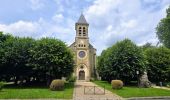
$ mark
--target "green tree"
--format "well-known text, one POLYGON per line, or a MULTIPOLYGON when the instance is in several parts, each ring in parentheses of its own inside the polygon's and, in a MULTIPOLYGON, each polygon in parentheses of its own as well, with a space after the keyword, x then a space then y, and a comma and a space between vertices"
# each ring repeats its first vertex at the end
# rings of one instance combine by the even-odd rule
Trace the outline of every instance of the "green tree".
POLYGON ((71 52, 66 46, 63 42, 57 39, 44 38, 37 41, 35 46, 30 51, 30 52, 32 56, 30 59, 30 66, 34 66, 34 70, 37 74, 37 79, 46 80, 47 80, 47 84, 48 86, 52 79, 55 79, 63 77, 61 76, 65 77, 69 76, 73 71, 74 64, 73 57, 72 53, 71 52))
POLYGON ((144 56, 141 49, 134 44, 134 43, 127 39, 124 40, 120 42, 118 42, 114 45, 106 50, 107 51, 102 52, 101 56, 99 58, 99 62, 98 67, 99 73, 103 79, 110 81, 110 80, 115 79, 120 79, 127 83, 132 80, 135 79, 136 79, 137 75, 136 76, 136 71, 138 71, 142 74, 145 69, 145 65, 146 61, 145 62, 144 56))
POLYGON ((157 48, 149 48, 145 50, 145 53, 148 64, 147 63, 148 69, 148 76, 150 81, 154 82, 158 82, 163 81, 161 82, 170 81, 170 50, 168 48, 164 47, 159 47, 157 48))
POLYGON ((5 57, 5 53, 6 55, 7 50, 5 49, 7 45, 6 46, 6 41, 9 40, 13 39, 14 37, 9 34, 3 34, 3 32, 0 32, 0 81, 3 80, 7 80, 8 79, 9 81, 10 78, 8 74, 9 71, 5 70, 9 68, 7 66, 5 67, 6 62, 5 57))
POLYGON ((32 68, 26 64, 28 64, 28 59, 29 61, 30 55, 29 50, 33 45, 34 40, 30 38, 24 38, 14 37, 12 38, 8 38, 4 43, 3 41, 3 46, 2 50, 4 50, 5 51, 3 56, 2 58, 3 62, 2 67, 4 68, 3 72, 6 77, 6 78, 10 78, 12 77, 15 81, 16 84, 18 80, 21 80, 21 83, 23 79, 29 79, 30 74, 32 73, 32 68))
POLYGON ((110 68, 109 67, 111 66, 108 66, 108 58, 110 53, 110 49, 112 48, 108 48, 107 50, 103 50, 101 54, 102 55, 98 57, 98 65, 97 69, 101 78, 103 79, 101 80, 105 80, 110 81, 111 80, 110 75, 110 68))
POLYGON ((0 80, 11 81, 12 78, 16 84, 20 79, 21 83, 24 80, 30 81, 30 79, 35 79, 39 81, 42 80, 48 80, 48 84, 52 79, 61 78, 62 76, 66 77, 70 75, 73 71, 74 64, 73 57, 73 56, 70 50, 62 41, 56 39, 44 38, 39 40, 35 40, 31 38, 26 38, 14 37, 8 34, 4 34, 0 31, 0 80))
POLYGON ((164 44, 166 47, 170 48, 170 5, 169 7, 166 11, 167 15, 165 19, 164 17, 159 23, 156 28, 156 33, 160 42, 164 44))

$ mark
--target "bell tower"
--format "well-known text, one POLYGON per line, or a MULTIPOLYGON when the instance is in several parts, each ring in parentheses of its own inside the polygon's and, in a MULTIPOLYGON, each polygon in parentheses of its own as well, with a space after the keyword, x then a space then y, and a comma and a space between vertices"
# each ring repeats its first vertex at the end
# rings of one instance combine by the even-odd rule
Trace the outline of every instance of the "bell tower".
POLYGON ((76 36, 75 40, 77 44, 78 42, 77 47, 83 48, 87 48, 89 46, 88 43, 89 45, 88 31, 88 27, 89 25, 86 20, 83 14, 82 13, 79 19, 77 23, 76 21, 75 28, 76 32, 76 36))
POLYGON ((94 71, 96 64, 96 49, 94 48, 93 47, 89 42, 88 29, 89 25, 86 20, 83 14, 82 13, 78 20, 75 24, 75 28, 76 32, 75 41, 74 43, 70 45, 70 47, 73 52, 75 57, 74 56, 75 64, 77 66, 75 66, 73 75, 76 76, 77 80, 84 81, 89 81, 93 76, 94 78, 94 71))

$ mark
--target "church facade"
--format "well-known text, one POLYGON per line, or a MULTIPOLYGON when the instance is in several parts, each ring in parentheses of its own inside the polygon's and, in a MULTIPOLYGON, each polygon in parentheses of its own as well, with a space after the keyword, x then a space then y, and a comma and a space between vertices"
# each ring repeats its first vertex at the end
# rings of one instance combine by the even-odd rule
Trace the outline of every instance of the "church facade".
POLYGON ((75 24, 75 28, 76 32, 75 42, 73 43, 69 46, 71 50, 72 50, 74 54, 75 66, 73 75, 78 79, 76 80, 89 81, 90 81, 90 79, 95 77, 96 60, 96 50, 89 42, 88 29, 89 25, 86 20, 83 14, 81 14, 80 18, 78 20, 75 24))

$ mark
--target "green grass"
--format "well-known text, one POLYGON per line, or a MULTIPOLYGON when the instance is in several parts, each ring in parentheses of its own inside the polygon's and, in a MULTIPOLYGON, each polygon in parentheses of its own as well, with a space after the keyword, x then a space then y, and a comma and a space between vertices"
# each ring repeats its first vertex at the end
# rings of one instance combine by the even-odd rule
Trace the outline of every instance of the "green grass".
POLYGON ((17 86, 13 87, 15 86, 10 87, 6 87, 1 91, 0 92, 0 99, 11 99, 9 98, 16 99, 31 99, 35 98, 33 99, 40 98, 50 98, 65 99, 70 99, 72 98, 74 85, 73 83, 66 83, 64 91, 52 91, 48 89, 50 88, 42 86, 38 86, 22 87, 15 87, 17 86))
POLYGON ((126 87, 126 86, 121 89, 117 90, 111 88, 111 86, 108 82, 102 81, 94 81, 94 83, 102 87, 106 87, 104 88, 106 89, 114 93, 115 93, 120 96, 125 98, 134 97, 146 97, 161 96, 170 96, 170 90, 166 90, 153 88, 144 88, 132 87, 130 86, 126 87))

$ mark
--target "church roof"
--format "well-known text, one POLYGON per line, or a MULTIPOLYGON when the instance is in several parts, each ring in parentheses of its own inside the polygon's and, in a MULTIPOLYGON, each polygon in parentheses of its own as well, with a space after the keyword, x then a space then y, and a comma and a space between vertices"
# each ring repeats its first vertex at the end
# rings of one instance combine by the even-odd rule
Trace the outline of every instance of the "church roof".
POLYGON ((81 14, 81 17, 80 15, 79 19, 77 23, 80 24, 88 24, 83 14, 81 14))

